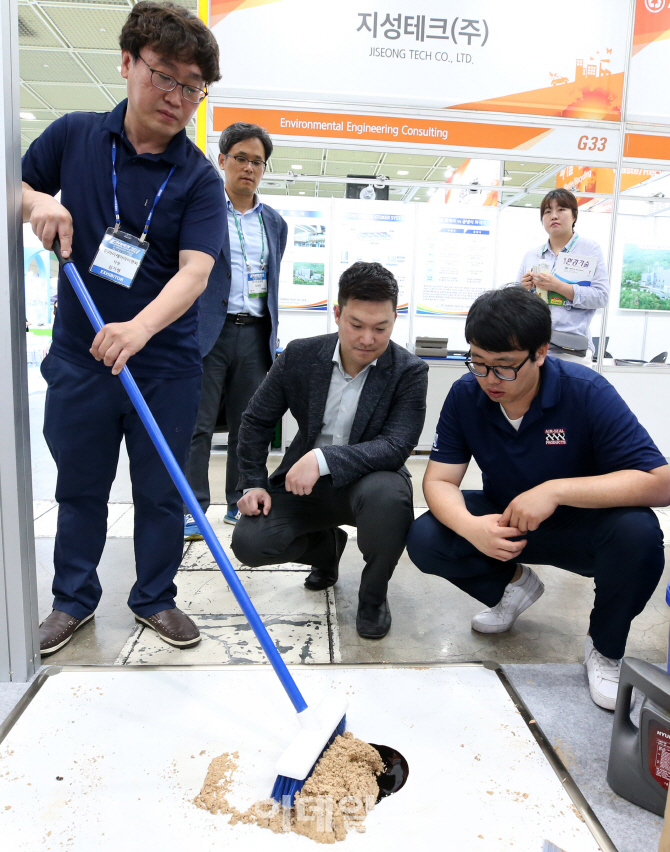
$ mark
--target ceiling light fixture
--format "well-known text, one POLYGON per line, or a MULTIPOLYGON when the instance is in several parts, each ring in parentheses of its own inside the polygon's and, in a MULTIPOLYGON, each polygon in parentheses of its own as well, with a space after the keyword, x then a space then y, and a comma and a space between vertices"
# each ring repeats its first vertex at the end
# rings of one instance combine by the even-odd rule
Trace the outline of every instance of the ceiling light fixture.
POLYGON ((397 173, 397 175, 401 176, 405 176, 409 174, 409 171, 405 170, 398 170, 397 173))
POLYGON ((121 66, 117 66, 117 70, 120 74, 121 70, 121 66))
POLYGON ((532 204, 531 203, 527 203, 523 206, 528 207, 532 207, 532 204))
POLYGON ((302 165, 298 164, 295 164, 290 167, 293 169, 301 169, 303 168, 302 165))
POLYGON ((29 112, 20 112, 20 118, 26 120, 37 120, 34 114, 29 112))
POLYGON ((512 177, 506 169, 504 172, 503 179, 503 181, 508 181, 512 179, 512 177))
POLYGON ((299 191, 300 196, 301 195, 305 195, 305 192, 303 191, 299 191))

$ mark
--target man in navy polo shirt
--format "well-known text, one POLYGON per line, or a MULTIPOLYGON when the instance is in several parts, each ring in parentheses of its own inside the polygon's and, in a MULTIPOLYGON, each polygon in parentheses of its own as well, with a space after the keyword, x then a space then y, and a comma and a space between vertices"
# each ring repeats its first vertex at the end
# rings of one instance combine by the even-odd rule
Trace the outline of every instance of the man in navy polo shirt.
POLYGON ((94 613, 102 592, 96 571, 106 540, 107 502, 116 471, 120 442, 124 437, 129 455, 135 513, 134 541, 137 578, 127 601, 137 620, 156 630, 160 638, 180 648, 199 642, 198 627, 176 607, 174 578, 182 557, 182 502, 117 376, 127 362, 179 464, 185 464, 197 410, 202 367, 197 338, 197 303, 223 242, 224 209, 222 184, 214 168, 188 139, 184 129, 206 93, 206 86, 220 78, 218 49, 212 34, 191 12, 170 3, 139 2, 130 13, 121 33, 121 76, 127 80, 127 98, 109 113, 73 113, 56 120, 30 147, 23 159, 24 216, 48 250, 57 235, 64 255, 76 264, 107 325, 96 335, 62 271, 52 347, 41 368, 47 383, 44 434, 58 468, 56 494, 59 510, 54 558, 53 611, 39 629, 42 655, 59 650, 94 613), (148 248, 136 273, 121 284, 101 245, 107 233, 133 247, 148 248))
POLYGON ((632 619, 642 611, 659 581, 664 566, 663 535, 651 507, 670 504, 670 472, 664 457, 616 391, 603 377, 586 367, 546 357, 551 335, 551 316, 548 306, 524 288, 511 287, 482 294, 471 307, 464 332, 471 350, 467 365, 471 373, 457 381, 449 392, 441 414, 423 486, 430 511, 414 522, 407 541, 408 555, 422 572, 444 577, 489 607, 472 619, 472 629, 488 634, 509 631, 518 616, 543 594, 543 583, 527 563, 553 565, 594 579, 596 590, 584 657, 593 702, 614 710, 621 659, 632 619), (482 470, 483 491, 461 491, 459 487, 472 457, 482 470))

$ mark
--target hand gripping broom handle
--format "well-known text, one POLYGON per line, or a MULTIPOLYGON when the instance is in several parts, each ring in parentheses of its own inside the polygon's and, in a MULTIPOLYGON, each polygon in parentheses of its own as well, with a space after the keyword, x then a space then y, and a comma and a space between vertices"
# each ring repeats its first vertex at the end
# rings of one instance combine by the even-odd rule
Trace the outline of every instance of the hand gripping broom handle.
MULTIPOLYGON (((193 516, 211 552, 284 688, 298 713, 306 709, 307 705, 222 547, 157 424, 127 366, 123 367, 119 377, 182 498, 189 511, 193 516)), ((74 263, 63 258, 57 237, 51 247, 94 328, 96 333, 103 327, 104 323, 74 263)))

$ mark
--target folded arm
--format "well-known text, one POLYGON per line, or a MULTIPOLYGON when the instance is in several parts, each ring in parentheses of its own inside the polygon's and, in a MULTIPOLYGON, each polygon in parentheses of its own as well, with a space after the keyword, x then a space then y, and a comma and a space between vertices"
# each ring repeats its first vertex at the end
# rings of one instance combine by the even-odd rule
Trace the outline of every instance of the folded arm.
POLYGON ((599 509, 626 506, 667 506, 670 502, 670 468, 666 464, 649 471, 633 470, 623 470, 595 476, 550 480, 517 496, 508 506, 502 516, 501 522, 519 528, 523 533, 534 530, 561 505, 579 508, 599 509))
POLYGON ((472 544, 481 552, 500 561, 507 561, 518 556, 525 546, 526 541, 509 541, 510 538, 520 537, 521 533, 519 529, 502 522, 502 516, 497 514, 478 516, 472 515, 467 508, 460 487, 469 463, 457 464, 445 464, 430 460, 423 481, 423 489, 429 509, 436 519, 472 544))

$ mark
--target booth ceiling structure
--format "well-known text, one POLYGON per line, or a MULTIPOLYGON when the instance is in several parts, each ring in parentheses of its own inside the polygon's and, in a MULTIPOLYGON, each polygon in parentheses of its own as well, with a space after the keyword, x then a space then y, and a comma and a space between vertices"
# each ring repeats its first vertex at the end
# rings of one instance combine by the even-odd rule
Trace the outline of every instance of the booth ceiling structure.
MULTIPOLYGON (((134 0, 20 0, 19 15, 21 100, 21 140, 23 153, 53 120, 69 112, 80 110, 107 111, 125 97, 125 84, 119 73, 118 33, 134 0)), ((458 169, 464 158, 379 151, 277 146, 260 189, 263 193, 325 197, 345 197, 345 181, 332 182, 332 178, 356 174, 384 175, 390 180, 390 197, 396 200, 427 202, 436 188, 425 184, 445 181, 445 171, 458 169), (277 177, 291 172, 295 173, 295 180, 287 182, 277 177), (318 181, 318 176, 331 179, 318 181)), ((503 165, 506 190, 519 189, 534 184, 543 192, 553 187, 555 172, 548 163, 506 161, 503 165), (537 179, 546 173, 546 179, 537 185, 537 179)), ((539 196, 519 199, 513 203, 520 206, 540 203, 539 196)), ((197 0, 179 0, 187 8, 197 12, 197 0)), ((195 119, 186 130, 195 142, 195 119)))

